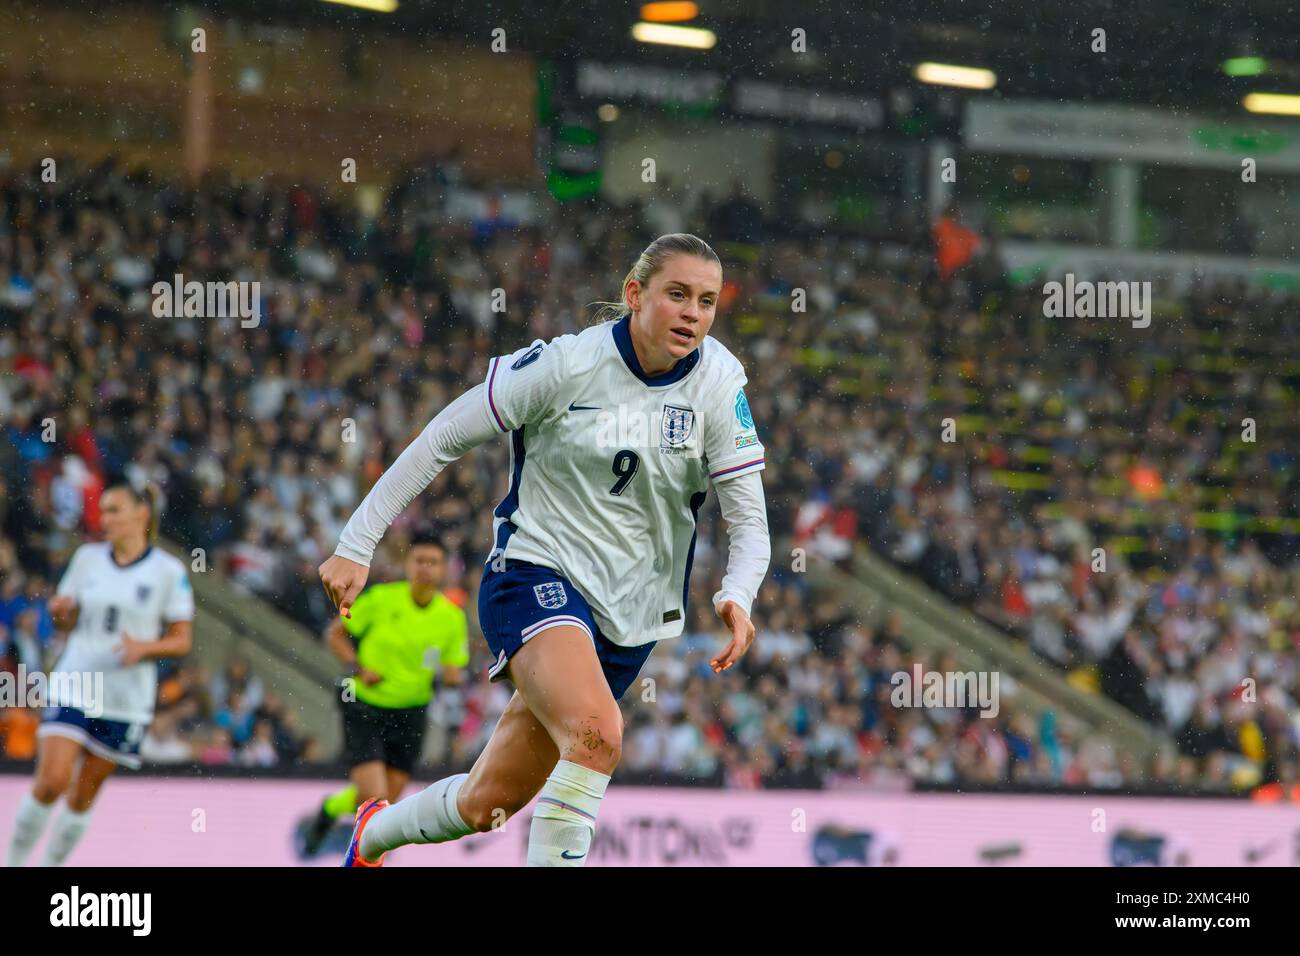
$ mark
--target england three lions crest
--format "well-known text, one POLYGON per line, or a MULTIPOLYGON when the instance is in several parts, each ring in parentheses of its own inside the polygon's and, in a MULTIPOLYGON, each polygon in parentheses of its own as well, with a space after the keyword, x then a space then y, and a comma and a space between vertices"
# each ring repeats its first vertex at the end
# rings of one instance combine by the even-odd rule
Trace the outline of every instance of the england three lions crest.
POLYGON ((662 444, 667 447, 677 447, 686 443, 692 434, 695 417, 694 411, 688 408, 672 405, 665 405, 662 418, 662 444))
POLYGON ((567 594, 562 583, 558 582, 551 582, 545 584, 535 585, 534 590, 536 598, 540 606, 546 609, 557 609, 567 604, 567 594))

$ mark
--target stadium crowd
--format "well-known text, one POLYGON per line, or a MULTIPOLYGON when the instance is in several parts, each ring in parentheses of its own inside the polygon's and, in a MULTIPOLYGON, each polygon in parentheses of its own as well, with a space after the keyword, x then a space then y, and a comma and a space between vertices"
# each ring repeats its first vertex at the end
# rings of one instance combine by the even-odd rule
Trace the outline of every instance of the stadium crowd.
MULTIPOLYGON (((742 787, 1019 783, 1119 788, 1145 776, 1184 790, 1296 779, 1300 720, 1300 609, 1296 603, 1296 423, 1287 413, 1297 375, 1284 350, 1300 322, 1297 300, 1217 286, 1170 298, 1147 330, 1110 320, 1046 320, 1037 291, 1008 284, 992 247, 955 270, 916 223, 881 242, 823 229, 801 236, 771 224, 742 193, 682 203, 680 225, 711 240, 727 264, 716 333, 746 360, 749 398, 769 456, 764 476, 775 548, 771 578, 756 607, 757 646, 737 671, 717 679, 704 663, 723 639, 707 608, 721 576, 726 540, 712 503, 702 512, 689 633, 657 651, 627 699, 626 769, 742 787), (965 711, 892 707, 889 676, 918 660, 895 619, 868 626, 802 579, 782 546, 787 542, 848 568, 864 544, 1060 665, 1077 686, 1105 693, 1172 734, 1177 743, 1149 767, 1008 700, 994 720, 965 711), (1235 440, 1246 417, 1258 424, 1254 441, 1235 440)), ((163 533, 319 633, 331 612, 314 572, 370 483, 444 403, 483 377, 488 357, 580 327, 592 302, 612 298, 633 257, 663 225, 663 204, 549 203, 536 226, 477 211, 473 196, 493 189, 449 162, 420 168, 392 189, 374 216, 304 187, 212 177, 196 190, 159 183, 110 163, 82 170, 67 162, 56 185, 12 169, 0 177, 0 657, 48 660, 57 643, 42 601, 78 539, 97 533, 97 493, 110 473, 157 482, 167 497, 163 533), (259 282, 260 320, 156 316, 151 285, 179 274, 187 280, 259 282)), ((184 665, 168 678, 178 697, 159 711, 154 754, 254 764, 315 758, 273 693, 249 693, 250 674, 219 686, 184 665)), ((472 596, 506 473, 506 443, 492 443, 450 468, 395 523, 371 579, 394 577, 405 534, 424 521, 438 525, 451 551, 452 588, 472 596)), ((509 690, 481 681, 434 704, 456 729, 448 758, 467 764, 484 742, 509 690)))

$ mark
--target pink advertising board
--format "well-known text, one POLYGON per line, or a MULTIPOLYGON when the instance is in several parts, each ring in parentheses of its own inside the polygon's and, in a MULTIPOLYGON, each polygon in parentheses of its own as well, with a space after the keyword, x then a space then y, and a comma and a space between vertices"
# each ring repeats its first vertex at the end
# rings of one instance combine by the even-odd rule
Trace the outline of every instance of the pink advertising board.
MULTIPOLYGON (((604 801, 588 865, 721 866, 898 865, 957 866, 1300 865, 1300 807, 1222 800, 1110 797, 838 793, 795 791, 749 792, 614 786, 604 801)), ((324 781, 233 779, 195 780, 123 775, 106 783, 86 836, 69 863, 88 866, 306 866, 293 849, 292 831, 333 787, 324 781)), ((389 855, 389 866, 511 866, 523 863, 529 808, 497 830, 445 845, 406 847, 389 855)), ((29 778, 0 775, 0 839, 7 841, 13 816, 29 778)), ((336 865, 341 855, 342 829, 333 843, 314 865, 336 865)))

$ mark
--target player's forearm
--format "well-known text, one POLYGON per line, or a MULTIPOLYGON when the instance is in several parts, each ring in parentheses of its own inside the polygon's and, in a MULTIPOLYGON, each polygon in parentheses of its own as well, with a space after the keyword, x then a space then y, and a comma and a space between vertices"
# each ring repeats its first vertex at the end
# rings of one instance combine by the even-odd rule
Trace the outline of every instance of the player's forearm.
POLYGON ((760 472, 753 472, 727 481, 714 483, 722 516, 725 521, 730 542, 727 568, 720 591, 712 597, 715 606, 727 600, 734 601, 748 616, 759 587, 768 570, 771 557, 771 546, 760 472))
POLYGON ((485 386, 481 383, 463 394, 441 411, 385 472, 354 513, 343 530, 335 554, 368 567, 379 541, 392 522, 433 480, 447 465, 499 433, 488 413, 483 393, 485 386))
POLYGON ((327 647, 336 658, 344 665, 350 667, 356 667, 357 659, 355 649, 351 641, 347 637, 343 626, 336 620, 331 623, 327 636, 327 647))
POLYGON ((150 643, 147 650, 147 658, 158 659, 181 657, 189 653, 192 647, 192 622, 182 621, 170 624, 162 637, 156 641, 150 643))

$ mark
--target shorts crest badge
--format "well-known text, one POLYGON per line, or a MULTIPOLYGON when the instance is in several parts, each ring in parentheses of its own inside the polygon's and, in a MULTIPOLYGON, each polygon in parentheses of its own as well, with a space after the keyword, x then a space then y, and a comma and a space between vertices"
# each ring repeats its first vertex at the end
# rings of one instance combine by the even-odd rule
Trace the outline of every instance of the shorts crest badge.
POLYGON ((567 594, 563 584, 559 582, 550 582, 534 586, 534 592, 540 606, 546 609, 557 609, 567 604, 567 594))

